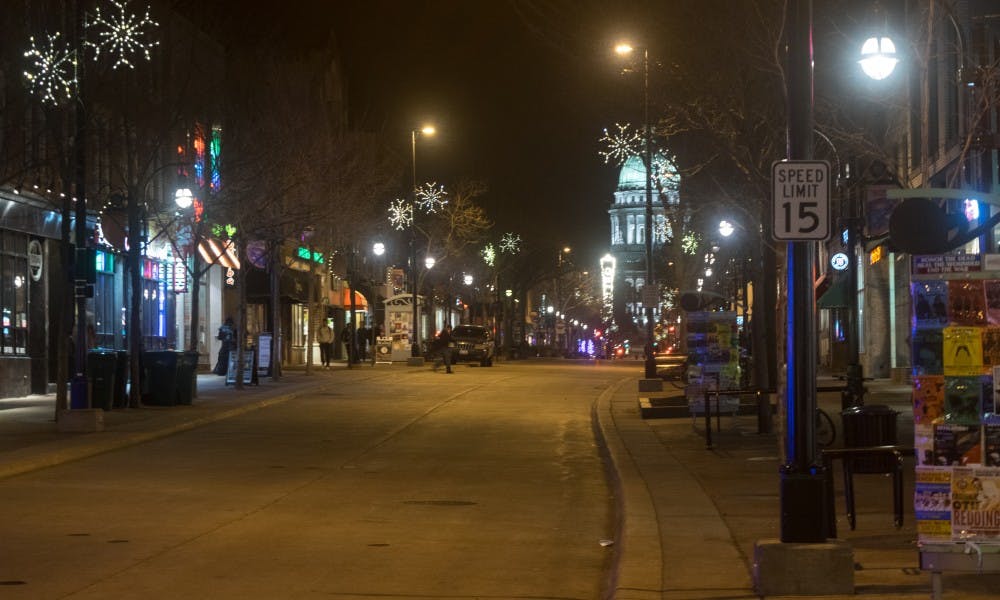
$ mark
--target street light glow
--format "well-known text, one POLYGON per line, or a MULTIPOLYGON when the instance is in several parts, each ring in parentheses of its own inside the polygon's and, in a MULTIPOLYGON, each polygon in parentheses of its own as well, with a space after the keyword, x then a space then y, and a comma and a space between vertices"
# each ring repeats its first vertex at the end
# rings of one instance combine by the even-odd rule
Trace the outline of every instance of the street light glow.
POLYGON ((616 45, 614 49, 617 54, 622 55, 627 55, 631 53, 634 49, 630 44, 622 42, 616 45))
POLYGON ((432 269, 436 263, 436 259, 431 256, 429 256, 425 258, 425 267, 428 269, 432 269))
POLYGON ((194 197, 191 190, 188 188, 180 188, 175 193, 175 204, 182 209, 188 209, 193 203, 194 197))
POLYGON ((377 256, 382 256, 385 252, 385 244, 382 242, 375 242, 373 245, 373 253, 377 256))
POLYGON ((432 125, 426 125, 419 130, 425 135, 431 136, 436 134, 436 128, 432 125))
POLYGON ((871 37, 864 42, 861 51, 862 57, 858 62, 867 76, 876 80, 882 80, 888 77, 893 71, 898 62, 895 45, 889 37, 871 37))
POLYGON ((732 223, 726 220, 722 220, 719 224, 719 233, 724 237, 728 237, 734 233, 735 229, 732 223))

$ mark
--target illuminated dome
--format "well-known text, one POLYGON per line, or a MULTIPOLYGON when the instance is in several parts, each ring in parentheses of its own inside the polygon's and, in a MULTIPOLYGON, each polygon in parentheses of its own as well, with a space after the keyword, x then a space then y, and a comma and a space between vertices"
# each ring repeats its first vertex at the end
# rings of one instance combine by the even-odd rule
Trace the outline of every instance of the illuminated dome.
MULTIPOLYGON (((621 168, 618 182, 617 191, 644 190, 646 185, 646 173, 642 158, 638 155, 633 155, 627 159, 621 168)), ((673 165, 668 162, 662 153, 656 153, 653 158, 654 165, 660 162, 668 163, 670 171, 674 171, 673 165)))

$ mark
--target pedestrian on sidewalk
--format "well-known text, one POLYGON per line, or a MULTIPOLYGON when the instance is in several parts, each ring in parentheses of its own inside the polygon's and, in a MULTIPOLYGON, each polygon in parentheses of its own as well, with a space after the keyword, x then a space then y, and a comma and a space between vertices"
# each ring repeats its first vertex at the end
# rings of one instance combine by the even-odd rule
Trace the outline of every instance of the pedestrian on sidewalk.
POLYGON ((333 350, 333 343, 334 335, 328 319, 324 319, 317 332, 317 341, 319 345, 321 361, 323 367, 329 369, 333 350))
POLYGON ((446 373, 452 373, 451 364, 451 353, 454 346, 454 341, 451 335, 451 326, 446 324, 435 339, 435 347, 438 351, 437 357, 434 364, 433 370, 437 371, 443 362, 446 369, 446 373))
POLYGON ((217 362, 213 370, 214 374, 223 376, 227 374, 229 365, 229 357, 234 345, 235 337, 234 321, 232 317, 227 317, 222 326, 218 329, 217 338, 221 343, 218 353, 217 362))

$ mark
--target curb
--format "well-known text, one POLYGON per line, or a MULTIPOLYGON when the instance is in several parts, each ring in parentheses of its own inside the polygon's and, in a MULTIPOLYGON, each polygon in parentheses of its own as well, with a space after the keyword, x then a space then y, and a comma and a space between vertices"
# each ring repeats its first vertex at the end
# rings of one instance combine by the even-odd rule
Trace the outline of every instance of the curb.
POLYGON ((649 489, 640 475, 634 459, 621 437, 612 408, 612 400, 624 384, 635 380, 630 377, 620 380, 602 392, 592 407, 595 434, 606 460, 606 466, 616 503, 616 526, 614 559, 605 588, 604 597, 608 600, 646 600, 661 597, 663 562, 662 549, 656 512, 649 489))

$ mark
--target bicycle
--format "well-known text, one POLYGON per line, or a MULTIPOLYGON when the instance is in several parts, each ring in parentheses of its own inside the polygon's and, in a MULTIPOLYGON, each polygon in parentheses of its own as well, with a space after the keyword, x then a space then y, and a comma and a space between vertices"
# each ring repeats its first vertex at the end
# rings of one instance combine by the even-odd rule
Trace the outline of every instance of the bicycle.
POLYGON ((815 417, 815 437, 818 445, 825 448, 833 445, 836 439, 836 429, 832 418, 822 409, 817 407, 815 417))

